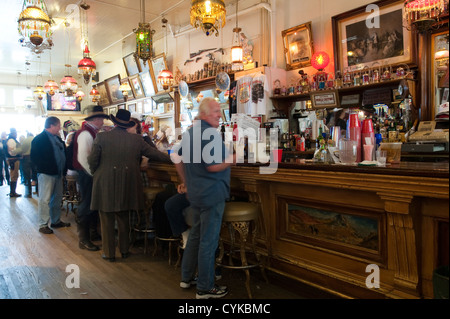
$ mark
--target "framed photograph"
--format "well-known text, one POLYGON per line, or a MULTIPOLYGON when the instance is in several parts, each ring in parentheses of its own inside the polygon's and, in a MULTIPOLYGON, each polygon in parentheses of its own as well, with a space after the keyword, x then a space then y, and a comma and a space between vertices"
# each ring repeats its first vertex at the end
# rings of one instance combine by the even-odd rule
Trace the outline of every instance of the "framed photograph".
POLYGON ((153 100, 151 99, 145 99, 143 102, 143 113, 145 114, 149 114, 153 113, 153 100))
POLYGON ((131 114, 132 113, 136 112, 136 103, 130 103, 132 104, 128 104, 128 110, 131 114))
POLYGON ((136 112, 140 114, 144 113, 143 112, 143 101, 140 101, 136 103, 136 112))
POLYGON ((444 88, 443 95, 442 93, 442 98, 441 102, 443 103, 448 102, 449 98, 449 88, 444 88))
POLYGON ((121 82, 120 79, 120 75, 118 74, 105 80, 106 85, 110 100, 112 104, 116 104, 119 103, 124 102, 124 98, 122 92, 119 90, 121 82))
POLYGON ((143 89, 142 84, 140 80, 139 74, 137 74, 129 77, 130 85, 131 87, 135 98, 138 99, 145 97, 145 95, 143 89))
POLYGON ((231 120, 230 116, 230 112, 229 109, 223 109, 223 114, 224 122, 230 122, 231 120))
POLYGON ((131 76, 139 73, 143 70, 141 70, 140 60, 138 59, 136 60, 134 56, 134 53, 131 53, 124 57, 123 56, 123 60, 126 71, 128 76, 131 76))
POLYGON ((156 93, 157 93, 164 90, 161 84, 158 84, 156 80, 157 80, 159 73, 163 70, 167 69, 167 63, 165 55, 165 53, 163 53, 159 55, 152 59, 152 67, 151 69, 153 78, 156 83, 156 93))
POLYGON ((126 105, 124 104, 120 104, 116 107, 118 107, 118 109, 126 109, 126 105))
POLYGON ((96 87, 100 95, 100 99, 98 103, 101 106, 109 106, 111 103, 107 89, 105 82, 101 82, 97 84, 96 87))
POLYGON ((310 22, 282 31, 282 35, 284 47, 285 56, 286 60, 286 70, 291 70, 306 67, 311 65, 310 61, 313 54, 313 44, 311 22, 310 22))
POLYGON ((109 110, 109 115, 113 115, 116 116, 118 110, 117 106, 112 106, 114 107, 110 107, 109 110))
POLYGON ((360 70, 367 66, 369 68, 375 66, 406 64, 410 66, 415 66, 415 42, 410 31, 403 27, 403 15, 404 1, 398 0, 383 0, 373 3, 374 7, 379 8, 379 14, 372 11, 366 12, 367 5, 332 17, 332 26, 335 64, 335 71, 343 71, 347 69, 356 70, 360 70))
POLYGON ((318 91, 311 93, 311 99, 313 108, 319 109, 320 108, 332 108, 339 107, 339 100, 338 96, 337 91, 333 91, 327 90, 329 91, 324 91, 322 92, 318 91))
POLYGON ((150 97, 156 94, 155 90, 154 83, 151 75, 149 71, 144 71, 139 74, 140 79, 143 87, 144 93, 146 97, 150 97))
POLYGON ((129 80, 129 78, 125 78, 120 80, 121 84, 126 83, 128 83, 130 86, 130 90, 128 90, 128 101, 135 99, 133 91, 131 87, 132 87, 132 85, 129 80))

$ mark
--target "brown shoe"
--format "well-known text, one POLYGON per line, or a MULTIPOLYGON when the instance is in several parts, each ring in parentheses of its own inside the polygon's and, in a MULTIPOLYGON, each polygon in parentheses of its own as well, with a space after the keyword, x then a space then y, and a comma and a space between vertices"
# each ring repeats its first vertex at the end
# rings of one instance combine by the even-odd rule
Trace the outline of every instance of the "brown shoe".
POLYGON ((52 234, 53 232, 53 230, 47 226, 39 228, 39 232, 40 232, 44 234, 52 234))

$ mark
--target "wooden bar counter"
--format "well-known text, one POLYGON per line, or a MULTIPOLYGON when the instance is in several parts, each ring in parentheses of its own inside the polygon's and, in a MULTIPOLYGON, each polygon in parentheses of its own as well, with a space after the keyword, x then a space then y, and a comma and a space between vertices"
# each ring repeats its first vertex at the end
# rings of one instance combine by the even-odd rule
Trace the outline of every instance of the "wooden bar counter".
MULTIPOLYGON (((449 163, 418 163, 404 162, 383 167, 360 167, 309 163, 299 159, 280 163, 275 174, 267 175, 260 174, 260 164, 239 164, 232 168, 232 195, 244 196, 250 201, 260 204, 261 214, 258 223, 257 247, 270 270, 346 298, 433 298, 433 270, 442 265, 448 265, 449 245, 448 225, 449 219, 449 163), (379 269, 379 288, 373 279, 377 273, 375 269, 379 269)), ((152 164, 147 172, 154 181, 178 183, 178 179, 174 165, 152 164)))

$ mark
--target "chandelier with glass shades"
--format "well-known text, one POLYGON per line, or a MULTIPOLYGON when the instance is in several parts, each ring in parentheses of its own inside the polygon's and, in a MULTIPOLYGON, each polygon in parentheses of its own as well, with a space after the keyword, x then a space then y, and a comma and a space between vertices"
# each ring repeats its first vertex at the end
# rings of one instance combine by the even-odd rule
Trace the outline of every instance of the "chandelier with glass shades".
POLYGON ((448 7, 446 7, 446 1, 448 6, 448 1, 446 0, 406 0, 404 3, 404 18, 407 24, 407 29, 416 31, 420 33, 428 31, 432 29, 434 24, 439 21, 440 17, 444 12, 446 10, 448 11, 448 7))
POLYGON ((224 1, 220 0, 191 0, 190 18, 190 22, 193 27, 199 28, 208 36, 215 34, 215 36, 219 36, 219 29, 224 27, 226 23, 226 10, 225 6, 224 1))
POLYGON ((47 13, 47 9, 44 0, 24 0, 21 12, 18 19, 18 29, 19 33, 22 37, 19 41, 22 45, 30 48, 36 53, 40 53, 45 49, 50 49, 53 44, 51 40, 52 33, 51 26, 51 21, 47 13))
POLYGON ((136 50, 134 56, 136 60, 142 59, 144 66, 146 65, 147 61, 151 59, 153 55, 153 35, 155 32, 155 30, 151 30, 150 24, 145 22, 145 0, 141 0, 141 23, 140 21, 138 27, 132 31, 136 34, 136 50))

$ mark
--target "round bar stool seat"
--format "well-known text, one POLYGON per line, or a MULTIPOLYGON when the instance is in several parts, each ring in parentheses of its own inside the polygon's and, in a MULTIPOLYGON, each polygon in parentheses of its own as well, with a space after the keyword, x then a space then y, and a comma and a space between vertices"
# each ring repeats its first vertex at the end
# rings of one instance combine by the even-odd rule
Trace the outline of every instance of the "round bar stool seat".
POLYGON ((229 261, 227 264, 223 263, 223 258, 225 254, 224 243, 223 245, 224 233, 222 230, 219 244, 220 250, 220 254, 216 261, 216 265, 227 269, 233 269, 244 270, 246 277, 246 289, 250 300, 252 297, 250 286, 250 274, 249 269, 259 267, 265 280, 268 281, 265 272, 265 268, 263 264, 260 260, 259 254, 257 254, 255 246, 256 230, 256 223, 260 209, 258 204, 245 202, 227 202, 225 206, 222 223, 222 229, 227 228, 230 238, 230 250, 228 251, 229 261), (250 234, 250 241, 251 249, 256 258, 257 262, 254 264, 249 264, 247 260, 247 242, 250 234), (232 258, 235 252, 241 253, 237 257, 240 261, 240 265, 234 265, 232 258), (239 233, 239 249, 235 250, 236 238, 235 233, 239 233))
POLYGON ((145 204, 144 219, 145 223, 144 227, 140 227, 142 222, 141 215, 138 211, 137 217, 138 216, 137 224, 133 226, 134 232, 144 233, 144 254, 148 253, 147 252, 148 233, 155 233, 155 229, 150 225, 150 213, 157 194, 165 190, 163 187, 145 187, 143 191, 145 199, 145 204))

